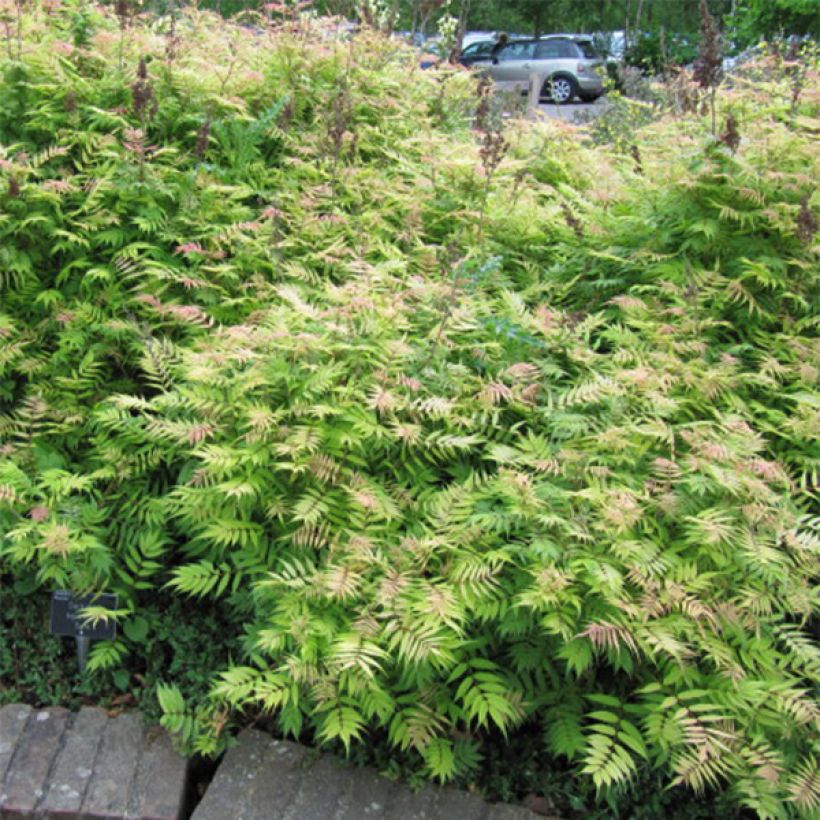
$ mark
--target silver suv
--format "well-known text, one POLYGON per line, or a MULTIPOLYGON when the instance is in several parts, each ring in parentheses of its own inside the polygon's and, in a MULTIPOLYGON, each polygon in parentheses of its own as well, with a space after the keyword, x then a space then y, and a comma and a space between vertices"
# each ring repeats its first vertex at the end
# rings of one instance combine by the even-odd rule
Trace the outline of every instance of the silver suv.
POLYGON ((475 67, 487 73, 498 83, 505 86, 527 87, 532 73, 540 74, 545 80, 541 95, 559 104, 570 103, 577 95, 582 101, 592 102, 603 94, 603 82, 596 69, 603 64, 595 50, 592 39, 588 36, 570 35, 550 35, 543 38, 511 41, 497 49, 486 59, 474 62, 475 67))

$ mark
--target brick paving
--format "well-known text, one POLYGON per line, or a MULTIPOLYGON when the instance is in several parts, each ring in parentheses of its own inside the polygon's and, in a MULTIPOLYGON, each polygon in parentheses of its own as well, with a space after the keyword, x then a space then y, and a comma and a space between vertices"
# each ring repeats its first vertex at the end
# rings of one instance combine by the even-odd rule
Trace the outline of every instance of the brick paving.
POLYGON ((168 734, 163 731, 146 729, 138 713, 110 717, 101 709, 85 707, 75 714, 61 708, 35 709, 20 705, 9 705, 0 709, 0 816, 2 820, 32 816, 46 820, 89 820, 123 818, 151 820, 176 820, 182 815, 188 763, 173 750, 168 734))

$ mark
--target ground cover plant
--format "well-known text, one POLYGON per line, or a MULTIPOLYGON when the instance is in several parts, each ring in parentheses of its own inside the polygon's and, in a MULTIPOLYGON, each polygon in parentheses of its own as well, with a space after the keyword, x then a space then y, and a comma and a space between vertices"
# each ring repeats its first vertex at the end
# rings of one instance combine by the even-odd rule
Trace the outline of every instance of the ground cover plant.
MULTIPOLYGON (((76 709, 84 705, 101 706, 111 711, 138 707, 149 721, 158 723, 163 715, 156 697, 157 684, 171 679, 192 698, 207 697, 209 683, 202 670, 226 664, 239 647, 238 638, 217 607, 190 608, 185 601, 162 592, 142 602, 140 613, 147 627, 139 642, 139 651, 131 654, 127 665, 80 679, 77 673, 77 660, 72 646, 63 639, 48 634, 49 609, 47 598, 35 592, 23 593, 5 578, 0 590, 0 705, 23 702, 40 706, 61 705, 76 709), (203 631, 211 636, 207 642, 202 640, 203 631)), ((136 633, 131 627, 128 632, 133 638, 136 633)))
POLYGON ((248 18, 243 26, 190 10, 162 19, 136 15, 130 6, 15 4, 6 12, 0 87, 0 556, 7 595, 42 596, 53 588, 118 591, 122 637, 92 650, 92 680, 146 697, 158 668, 139 664, 174 596, 202 618, 202 640, 223 631, 228 652, 198 653, 155 687, 165 721, 192 750, 217 753, 241 721, 269 720, 281 731, 360 752, 366 739, 383 765, 479 785, 502 754, 519 755, 533 773, 489 788, 509 799, 534 789, 570 811, 637 812, 636 789, 681 788, 716 800, 722 814, 745 808, 773 818, 817 810, 816 603, 818 426, 816 64, 766 62, 722 92, 678 84, 683 106, 612 145, 588 145, 570 125, 502 122, 487 89, 458 68, 421 73, 410 50, 371 31, 347 39, 326 22, 248 18), (573 772, 576 802, 554 793, 549 771, 573 772))

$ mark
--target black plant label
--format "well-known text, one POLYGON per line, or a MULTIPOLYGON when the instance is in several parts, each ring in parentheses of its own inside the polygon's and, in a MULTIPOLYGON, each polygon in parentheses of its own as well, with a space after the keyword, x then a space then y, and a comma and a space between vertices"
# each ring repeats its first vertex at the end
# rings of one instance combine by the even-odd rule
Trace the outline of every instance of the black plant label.
POLYGON ((116 594, 105 593, 78 595, 65 590, 60 590, 53 593, 51 602, 50 625, 50 634, 73 637, 83 637, 95 640, 113 640, 116 636, 116 622, 111 619, 100 619, 93 622, 87 620, 84 614, 85 608, 91 606, 112 610, 117 608, 118 598, 116 594))

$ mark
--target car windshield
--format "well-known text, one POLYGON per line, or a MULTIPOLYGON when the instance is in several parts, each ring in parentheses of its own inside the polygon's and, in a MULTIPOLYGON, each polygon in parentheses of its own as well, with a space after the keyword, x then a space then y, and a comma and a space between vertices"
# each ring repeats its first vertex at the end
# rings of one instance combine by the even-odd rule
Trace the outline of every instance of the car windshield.
POLYGON ((576 40, 576 44, 583 54, 586 59, 598 59, 599 57, 595 49, 593 42, 588 40, 576 40))

